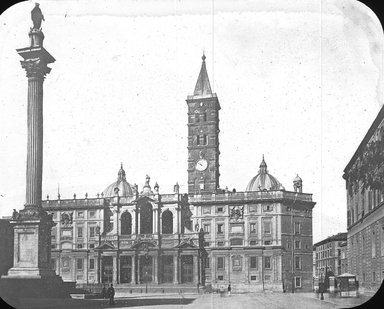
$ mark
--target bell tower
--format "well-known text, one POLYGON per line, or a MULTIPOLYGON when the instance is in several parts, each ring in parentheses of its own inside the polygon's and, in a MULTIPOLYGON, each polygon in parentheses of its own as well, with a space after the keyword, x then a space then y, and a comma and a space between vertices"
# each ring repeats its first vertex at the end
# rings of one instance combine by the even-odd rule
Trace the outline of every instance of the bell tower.
POLYGON ((212 93, 210 84, 206 68, 205 57, 203 53, 202 60, 202 64, 193 95, 188 96, 186 101, 188 105, 188 194, 195 194, 209 192, 215 192, 219 187, 219 153, 219 115, 220 105, 216 93, 212 93))

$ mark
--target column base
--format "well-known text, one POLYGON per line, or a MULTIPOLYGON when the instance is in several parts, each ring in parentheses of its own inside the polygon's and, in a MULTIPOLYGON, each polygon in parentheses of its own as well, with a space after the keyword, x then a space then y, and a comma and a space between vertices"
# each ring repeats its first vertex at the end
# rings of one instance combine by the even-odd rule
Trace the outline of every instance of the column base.
POLYGON ((3 279, 37 279, 48 278, 50 279, 54 277, 60 277, 56 274, 54 270, 50 269, 39 268, 31 267, 14 267, 8 270, 8 274, 1 277, 3 279))

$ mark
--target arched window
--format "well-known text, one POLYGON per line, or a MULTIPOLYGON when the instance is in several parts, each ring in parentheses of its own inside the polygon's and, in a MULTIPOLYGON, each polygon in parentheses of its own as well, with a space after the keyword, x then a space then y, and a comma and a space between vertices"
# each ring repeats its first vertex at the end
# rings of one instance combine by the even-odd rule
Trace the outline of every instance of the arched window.
POLYGON ((132 233, 132 218, 130 213, 128 212, 124 212, 121 216, 121 235, 131 235, 132 233))
POLYGON ((153 215, 152 206, 150 203, 146 203, 141 206, 140 211, 140 234, 152 234, 153 232, 153 228, 152 230, 153 224, 153 215))
POLYGON ((200 145, 200 137, 198 134, 196 140, 196 145, 200 145))
POLYGON ((162 234, 172 234, 173 232, 173 215, 171 211, 167 210, 162 214, 162 234))

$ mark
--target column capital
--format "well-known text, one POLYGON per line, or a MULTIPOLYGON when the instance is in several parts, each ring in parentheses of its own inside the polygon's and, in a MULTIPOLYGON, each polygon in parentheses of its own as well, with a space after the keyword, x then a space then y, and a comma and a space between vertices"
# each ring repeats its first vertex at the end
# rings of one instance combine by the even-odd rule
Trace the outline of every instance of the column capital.
POLYGON ((22 68, 26 70, 26 76, 29 78, 36 78, 43 79, 51 70, 44 61, 40 58, 31 58, 33 59, 29 59, 21 61, 20 61, 22 68))

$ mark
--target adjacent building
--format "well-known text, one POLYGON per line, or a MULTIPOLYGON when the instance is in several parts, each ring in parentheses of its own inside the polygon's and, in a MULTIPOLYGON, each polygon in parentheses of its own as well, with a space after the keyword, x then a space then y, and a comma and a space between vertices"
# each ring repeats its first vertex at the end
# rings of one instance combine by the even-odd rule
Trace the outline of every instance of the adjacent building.
POLYGON ((303 193, 303 181, 298 175, 294 178, 292 191, 288 190, 268 171, 264 156, 257 172, 243 192, 221 188, 219 184, 219 112, 221 108, 217 95, 211 91, 204 57, 193 95, 187 97, 188 117, 188 193, 180 193, 177 182, 172 193, 162 194, 159 184, 150 185, 150 177, 146 176, 142 189, 128 182, 123 165, 118 172, 117 179, 94 198, 78 198, 49 200, 42 201, 44 209, 51 213, 56 224, 52 229, 52 266, 63 279, 80 283, 112 283, 137 285, 145 283, 158 284, 206 284, 216 288, 220 285, 231 283, 234 291, 292 290, 309 292, 312 288, 312 210, 315 204, 311 194, 303 193))
POLYGON ((356 275, 359 282, 360 286, 368 290, 377 291, 384 277, 384 200, 383 195, 384 173, 384 106, 383 106, 349 162, 344 170, 343 178, 346 180, 347 198, 347 217, 348 233, 347 250, 348 272, 356 275))
POLYGON ((0 221, 0 249, 1 247, 0 254, 0 276, 6 274, 8 270, 13 266, 13 229, 9 222, 11 218, 2 218, 0 221))
POLYGON ((313 245, 316 253, 315 259, 316 263, 316 277, 318 277, 322 274, 325 275, 326 271, 333 274, 334 276, 338 276, 345 272, 342 271, 342 247, 345 243, 347 239, 347 233, 339 233, 329 237, 313 245))

